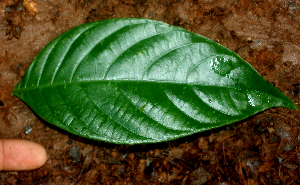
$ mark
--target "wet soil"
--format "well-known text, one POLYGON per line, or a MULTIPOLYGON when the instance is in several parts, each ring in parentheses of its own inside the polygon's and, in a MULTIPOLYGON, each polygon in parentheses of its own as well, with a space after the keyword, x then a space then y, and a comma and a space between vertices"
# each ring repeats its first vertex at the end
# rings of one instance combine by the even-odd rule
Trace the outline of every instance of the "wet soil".
POLYGON ((86 139, 72 135, 43 121, 32 112, 29 107, 16 97, 11 96, 12 89, 20 81, 29 65, 42 48, 54 38, 73 27, 88 22, 116 17, 140 17, 158 20, 182 27, 207 37, 234 51, 253 66, 260 74, 289 97, 298 105, 300 88, 300 2, 296 0, 275 0, 271 1, 259 0, 172 0, 168 1, 148 0, 114 0, 110 1, 80 0, 43 1, 39 0, 0 0, 0 138, 17 138, 29 140, 42 144, 48 152, 48 160, 42 168, 33 171, 19 172, 0 172, 0 184, 165 184, 253 184, 300 184, 299 169, 300 156, 299 145, 300 140, 299 131, 300 116, 298 110, 291 110, 284 108, 273 108, 228 126, 166 143, 130 146, 116 145, 86 139))

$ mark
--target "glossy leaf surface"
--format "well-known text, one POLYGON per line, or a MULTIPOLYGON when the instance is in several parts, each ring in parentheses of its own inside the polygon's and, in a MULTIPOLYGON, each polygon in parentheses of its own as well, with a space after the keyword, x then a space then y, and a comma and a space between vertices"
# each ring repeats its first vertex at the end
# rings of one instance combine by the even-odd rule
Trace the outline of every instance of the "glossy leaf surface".
POLYGON ((24 101, 43 119, 74 134, 89 138, 122 144, 151 143, 169 140, 218 127, 246 118, 251 115, 269 108, 281 106, 296 109, 296 105, 287 97, 261 77, 252 67, 233 52, 209 39, 181 28, 157 21, 145 19, 127 18, 123 19, 112 19, 89 23, 76 27, 59 36, 46 46, 33 61, 22 80, 15 88, 13 93, 24 101))

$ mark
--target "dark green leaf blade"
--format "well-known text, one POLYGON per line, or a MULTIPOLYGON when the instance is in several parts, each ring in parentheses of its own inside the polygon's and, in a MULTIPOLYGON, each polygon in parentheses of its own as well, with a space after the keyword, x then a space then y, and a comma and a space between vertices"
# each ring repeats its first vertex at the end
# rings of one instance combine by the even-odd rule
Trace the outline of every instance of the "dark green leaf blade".
POLYGON ((190 32, 184 29, 153 20, 132 18, 112 19, 85 24, 69 30, 55 39, 42 50, 29 67, 23 79, 15 88, 13 93, 27 103, 40 117, 53 124, 74 134, 80 135, 84 137, 122 144, 151 143, 169 140, 218 127, 237 121, 269 108, 281 106, 296 109, 297 107, 292 101, 258 74, 252 67, 233 52, 222 46, 202 36, 190 32))

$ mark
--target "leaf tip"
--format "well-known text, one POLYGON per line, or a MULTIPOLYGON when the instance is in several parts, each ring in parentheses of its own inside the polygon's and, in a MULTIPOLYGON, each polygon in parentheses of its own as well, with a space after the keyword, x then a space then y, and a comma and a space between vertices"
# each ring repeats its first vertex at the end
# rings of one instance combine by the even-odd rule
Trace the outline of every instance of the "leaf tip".
POLYGON ((298 109, 298 107, 294 102, 293 105, 292 103, 290 107, 288 107, 288 108, 296 110, 298 109))
POLYGON ((298 107, 291 99, 287 97, 287 99, 286 103, 285 103, 281 106, 284 107, 291 109, 296 110, 298 109, 298 107))

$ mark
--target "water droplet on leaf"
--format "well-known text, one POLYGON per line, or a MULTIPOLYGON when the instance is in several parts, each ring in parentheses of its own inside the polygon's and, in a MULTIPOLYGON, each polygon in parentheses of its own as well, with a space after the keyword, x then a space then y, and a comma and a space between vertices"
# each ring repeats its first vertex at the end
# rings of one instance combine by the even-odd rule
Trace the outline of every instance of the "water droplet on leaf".
POLYGON ((230 72, 233 68, 233 63, 236 63, 236 59, 235 59, 232 57, 225 55, 219 55, 215 56, 211 59, 210 64, 211 69, 217 74, 223 76, 230 73, 230 72))

